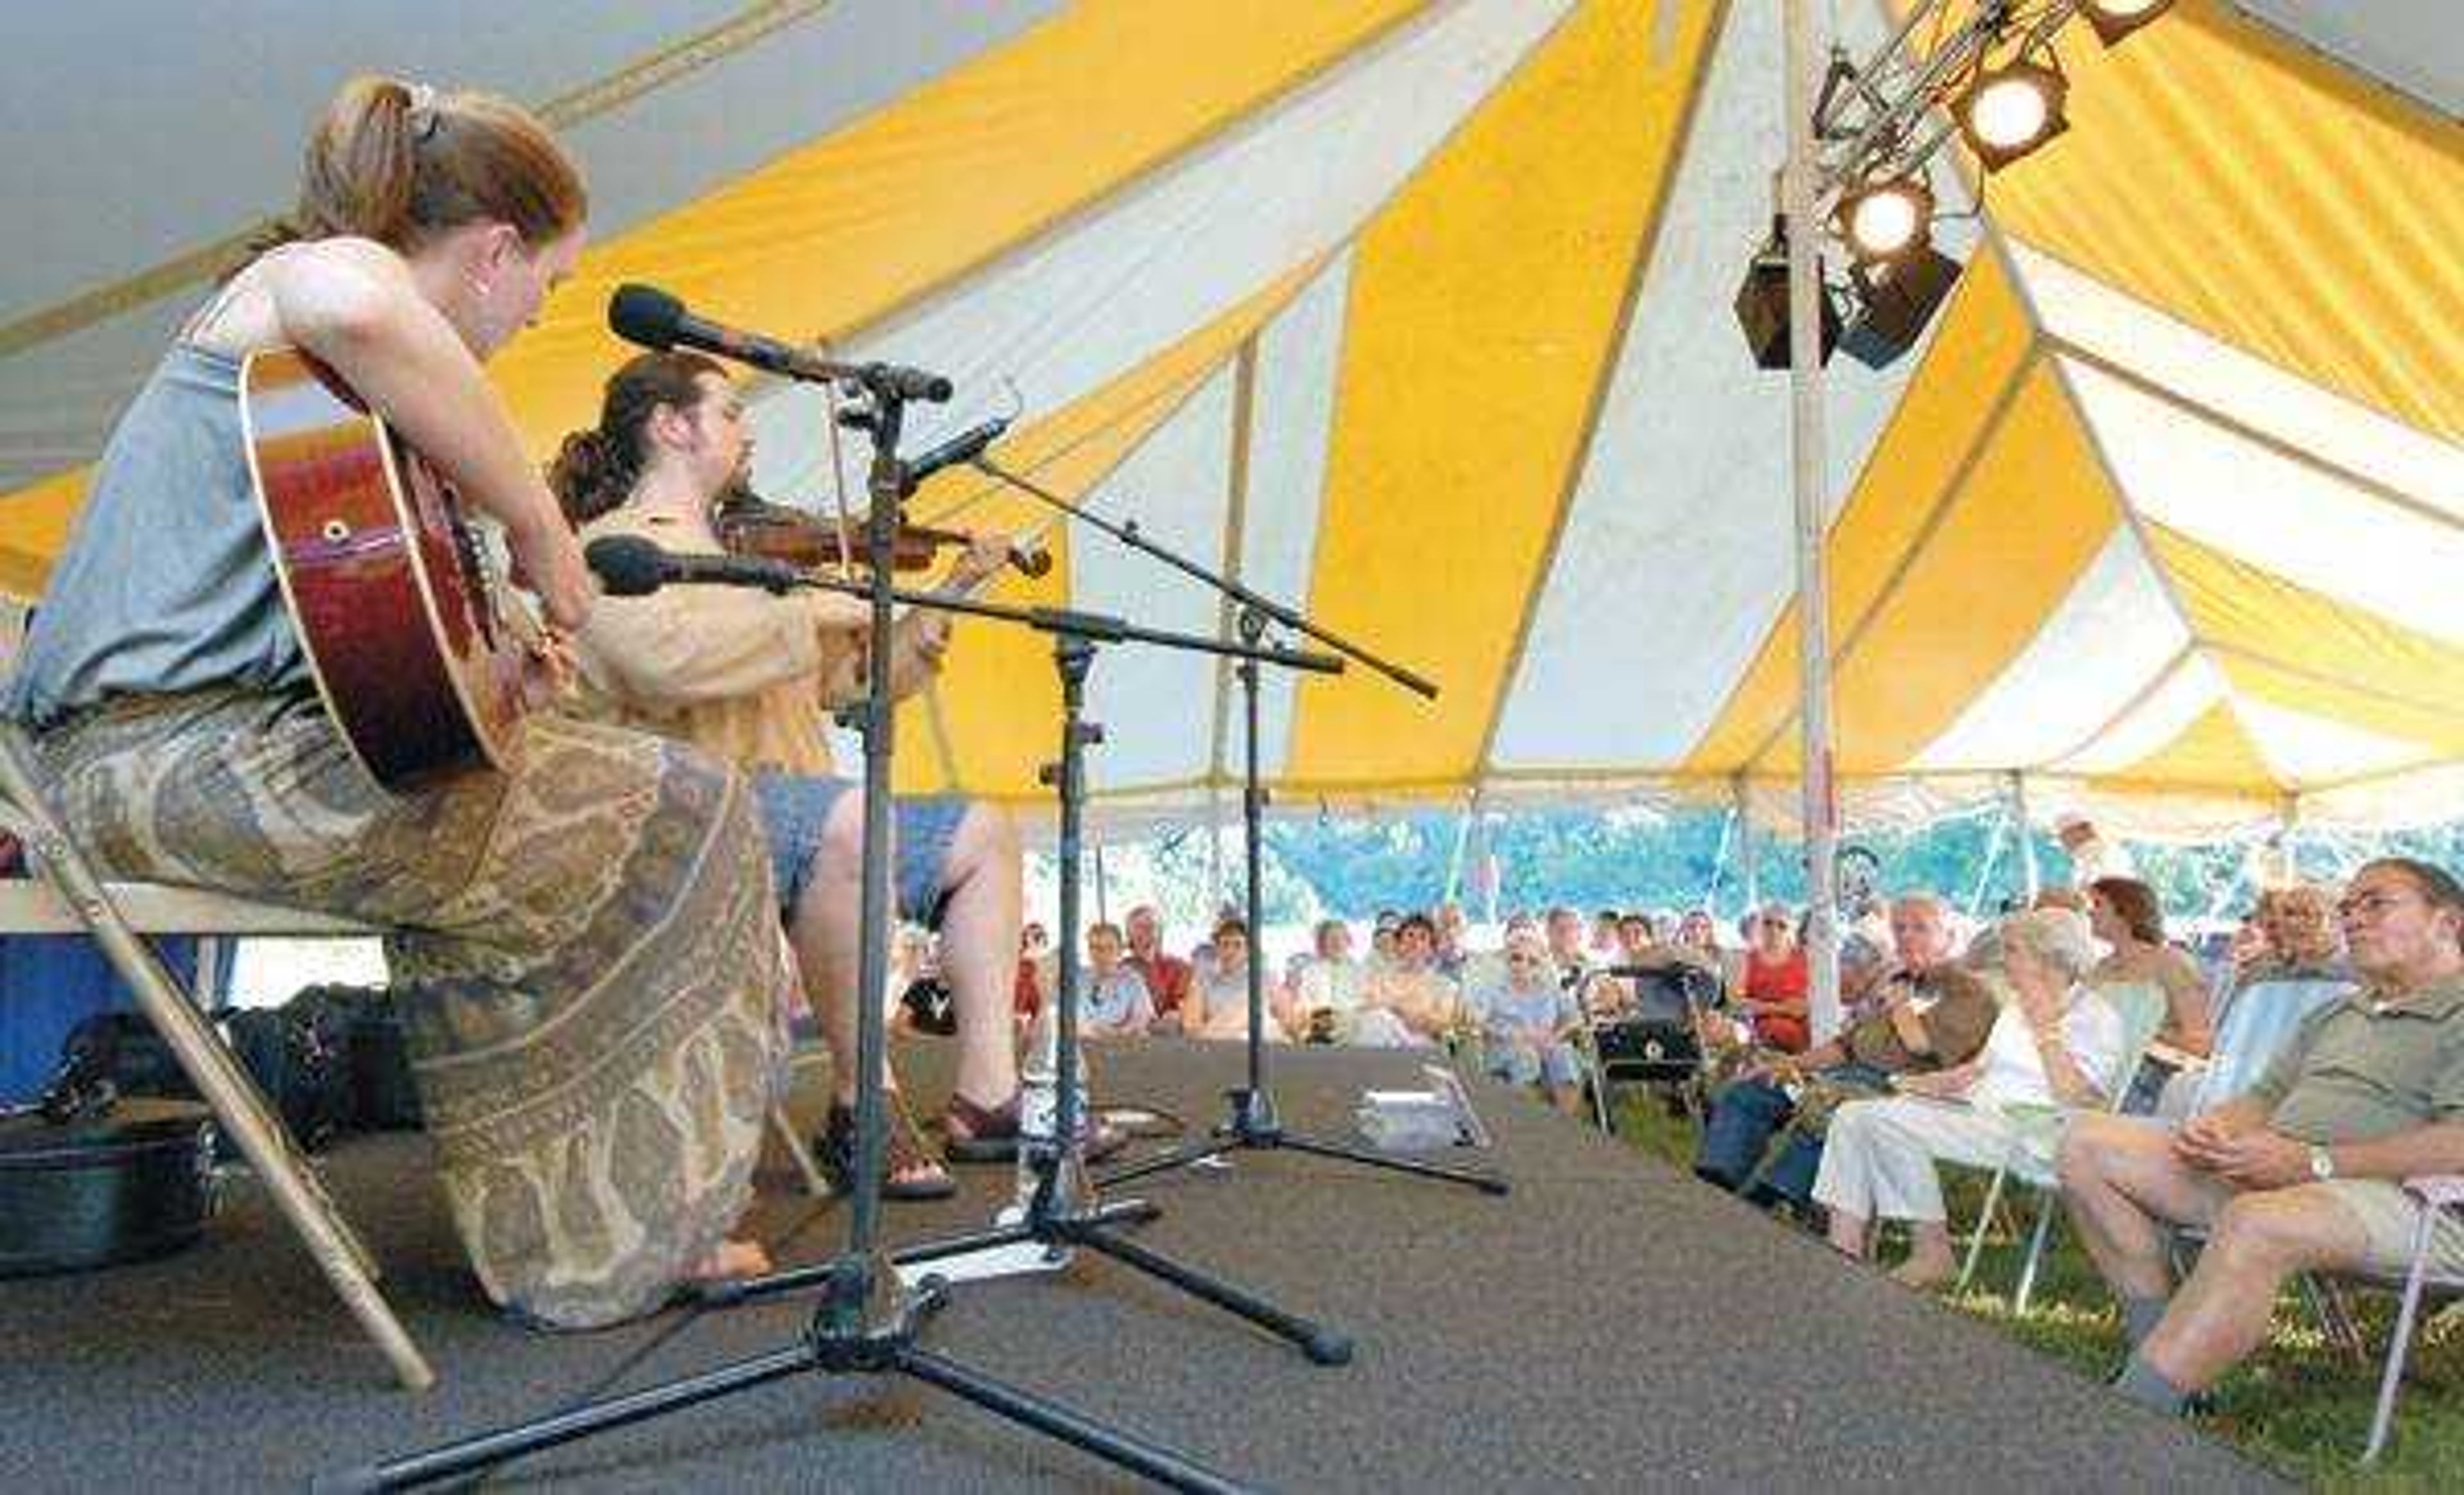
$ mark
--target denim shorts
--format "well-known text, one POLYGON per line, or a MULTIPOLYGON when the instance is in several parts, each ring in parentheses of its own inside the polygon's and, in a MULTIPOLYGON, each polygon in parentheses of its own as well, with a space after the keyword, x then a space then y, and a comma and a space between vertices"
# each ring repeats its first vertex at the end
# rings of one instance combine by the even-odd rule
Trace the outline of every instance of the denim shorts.
MULTIPOLYGON (((825 824, 842 796, 862 790, 854 780, 761 770, 753 779, 781 912, 791 909, 808 883, 822 846, 825 824)), ((957 796, 900 797, 893 802, 893 890, 900 917, 937 928, 942 912, 944 875, 950 848, 970 802, 957 796)))

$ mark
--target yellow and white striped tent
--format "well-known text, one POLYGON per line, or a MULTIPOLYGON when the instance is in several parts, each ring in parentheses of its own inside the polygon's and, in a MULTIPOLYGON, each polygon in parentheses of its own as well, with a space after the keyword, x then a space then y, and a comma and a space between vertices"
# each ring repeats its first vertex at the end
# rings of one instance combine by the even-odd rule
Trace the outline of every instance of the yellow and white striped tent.
MULTIPOLYGON (((959 397, 918 417, 915 445, 1021 405, 1005 460, 1441 682, 1428 704, 1363 671, 1265 690, 1265 760, 1287 804, 1527 793, 1732 792, 1788 783, 1798 765, 1786 380, 1750 368, 1728 302, 1768 221, 1781 146, 1779 0, 803 0, 342 8, 296 32, 274 3, 188 9, 98 0, 18 18, 0 75, 11 138, 0 317, 0 586, 33 595, 110 420, 237 236, 286 203, 302 125, 341 76, 365 66, 495 89, 545 107, 594 181, 596 243, 576 281, 496 369, 537 451, 593 416, 598 383, 626 352, 602 328, 613 285, 655 281, 715 319, 952 373, 959 397)), ((2116 51, 2066 35, 2071 132, 1987 184, 1982 220, 1947 232, 1968 268, 1925 347, 1881 374, 1837 360, 1826 391, 1838 765, 1851 813, 1992 795, 2017 772, 2038 806, 2089 802, 2145 827, 2210 828, 2279 817, 2388 824, 2464 812, 2464 36, 2445 0, 2187 0, 2116 51)), ((1238 779, 1240 699, 1216 661, 1117 648, 1095 667, 1093 784, 1113 810, 1206 801, 1238 779)), ((1041 638, 971 627, 940 688, 905 715, 900 781, 1037 802, 1058 696, 1041 638)), ((1054 531, 1055 574, 1002 592, 1212 634, 1229 622, 1208 592, 1090 532, 1054 531)), ((755 399, 764 493, 815 507, 861 487, 860 439, 837 446, 815 390, 762 385, 755 399)), ((1043 528, 1038 505, 950 473, 914 500, 919 520, 1043 528)), ((1862 53, 1888 20, 1876 0, 1834 0, 1843 42, 1862 53)))

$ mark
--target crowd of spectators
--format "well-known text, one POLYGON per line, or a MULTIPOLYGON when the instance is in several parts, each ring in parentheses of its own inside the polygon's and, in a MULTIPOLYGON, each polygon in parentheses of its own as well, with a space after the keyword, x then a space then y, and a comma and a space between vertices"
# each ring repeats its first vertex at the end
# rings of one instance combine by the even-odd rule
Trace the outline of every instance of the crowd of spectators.
MULTIPOLYGON (((2464 892, 2442 868, 2395 858, 2365 865, 2345 887, 2295 883, 2267 890, 2231 935, 2195 949, 2170 930, 2152 888, 2119 871, 2042 891, 2029 908, 1973 921, 1932 891, 1911 890, 1851 920, 1840 938, 1838 1029, 1817 1044, 1803 912, 1779 903, 1756 907, 1725 930, 1709 912, 1554 908, 1512 913, 1485 935, 1451 902, 1424 912, 1382 911, 1365 929, 1330 917, 1287 961, 1261 963, 1247 925, 1227 912, 1181 956, 1152 906, 1086 931, 1081 1030, 1098 1042, 1246 1039, 1253 976, 1266 1042, 1458 1049, 1488 1075, 1575 1112, 1595 1085, 1600 1032, 1635 1017, 1670 973, 1685 972, 1683 1016, 1704 1056, 1691 1081, 1702 1124, 1697 1176, 1816 1230, 1844 1255, 1870 1258, 1881 1222, 1904 1225, 1908 1245, 1892 1275, 1914 1287, 1942 1282, 1955 1266, 1938 1165, 1997 1166, 2025 1149, 2054 1171, 2093 1259, 2113 1286, 2135 1352, 2116 1385, 2148 1405, 2177 1409, 2256 1345, 2275 1286, 2296 1269, 2400 1266, 2412 1218, 2397 1183, 2408 1173, 2464 1173, 2464 892), (2176 1290, 2161 1227, 2174 1221, 2211 1230, 2214 1242, 2176 1290), (2211 1051, 2255 1033, 2269 1035, 2264 1054, 2211 1051), (2270 1022, 2265 1007, 2299 997, 2310 1004, 2270 1022)), ((921 939, 904 945, 904 1022, 918 1032, 947 1031, 948 999, 921 939)), ((1041 927, 1028 925, 1015 986, 1022 1022, 1050 998, 1058 963, 1041 927)), ((2445 1219, 2433 1242, 2441 1267, 2464 1274, 2464 1228, 2445 1219)))

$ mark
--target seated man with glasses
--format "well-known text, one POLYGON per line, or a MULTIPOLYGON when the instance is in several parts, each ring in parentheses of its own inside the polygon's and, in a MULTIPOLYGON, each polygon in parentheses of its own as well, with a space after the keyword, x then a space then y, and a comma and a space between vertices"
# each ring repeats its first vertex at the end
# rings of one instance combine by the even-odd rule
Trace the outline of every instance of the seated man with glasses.
MULTIPOLYGON (((2176 1414, 2265 1339, 2277 1292, 2289 1276, 2310 1270, 2400 1272, 2409 1265, 2420 1206, 2400 1186, 2405 1177, 2464 1171, 2464 889, 2451 872, 2423 862, 2390 857, 2364 866, 2338 908, 2357 988, 2306 1017, 2275 1064, 2252 1089, 2172 1129, 2142 1117, 2083 1116, 2062 1143, 2058 1166, 2070 1216, 2119 1302, 2133 1353, 2115 1384, 2127 1397, 2176 1414), (2210 1242, 2177 1290, 2167 1269, 2167 1224, 2204 1225, 2210 1242)), ((2464 1224, 2442 1213, 2432 1238, 2432 1265, 2443 1273, 2464 1272, 2464 1224)))

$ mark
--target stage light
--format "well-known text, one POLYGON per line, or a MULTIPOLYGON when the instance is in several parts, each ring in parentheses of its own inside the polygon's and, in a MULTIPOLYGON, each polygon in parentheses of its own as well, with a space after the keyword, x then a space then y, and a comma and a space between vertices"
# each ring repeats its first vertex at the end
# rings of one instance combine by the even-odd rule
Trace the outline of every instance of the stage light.
MULTIPOLYGON (((1750 263, 1734 303, 1741 329, 1758 367, 1783 371, 1792 367, 1789 267, 1785 241, 1776 234, 1763 246, 1750 263)), ((1827 363, 1839 340, 1842 319, 1828 286, 1818 286, 1819 319, 1819 362, 1827 363)))
POLYGON ((1836 213, 1837 231, 1858 261, 1867 263, 1898 257, 1928 244, 1935 203, 1931 192, 1920 177, 1908 176, 1863 185, 1842 195, 1836 213))
POLYGON ((1952 105, 1952 112, 1972 151, 1989 170, 1996 170, 2030 153, 2068 127, 2063 109, 2068 82, 2055 67, 2021 57, 2000 67, 1981 70, 1952 105))
POLYGON ((2080 10, 2104 45, 2113 46, 2129 34, 2156 18, 2169 8, 2172 0, 2082 0, 2080 10))
POLYGON ((1855 313, 1838 340, 1840 348, 1858 361, 1877 369, 1883 367, 1916 347, 1929 319, 1952 289, 1962 266, 1927 244, 1921 244, 1894 258, 1850 266, 1849 298, 1855 313))

